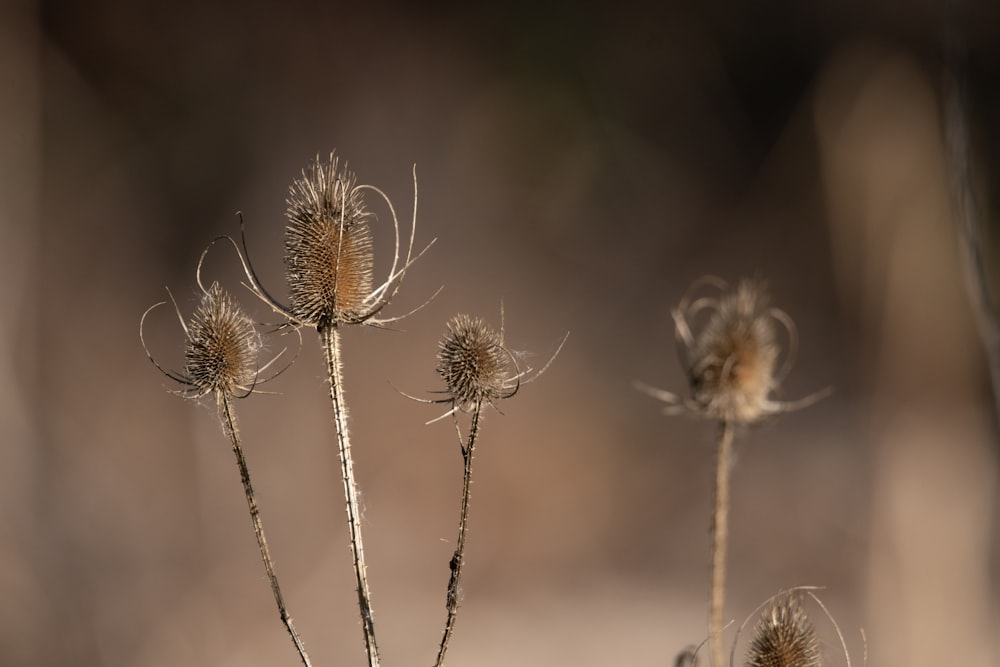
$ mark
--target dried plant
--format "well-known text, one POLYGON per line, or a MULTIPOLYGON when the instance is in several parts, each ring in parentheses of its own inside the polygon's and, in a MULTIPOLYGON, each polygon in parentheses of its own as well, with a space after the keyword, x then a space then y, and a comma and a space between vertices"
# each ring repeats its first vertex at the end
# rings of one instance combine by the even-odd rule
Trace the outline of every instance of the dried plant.
MULTIPOLYGON (((737 630, 730 652, 730 665, 734 665, 739 638, 747 624, 756 616, 758 620, 744 662, 744 667, 820 667, 822 663, 820 643, 815 627, 804 606, 804 598, 808 597, 818 606, 829 621, 837 635, 847 667, 851 667, 851 659, 844 636, 836 620, 815 592, 821 589, 811 586, 798 586, 778 593, 764 601, 743 622, 737 630)), ((867 665, 867 647, 865 646, 863 665, 867 665)), ((860 637, 865 641, 863 630, 860 637)))
POLYGON ((176 394, 195 399, 214 394, 225 432, 232 444, 261 556, 281 620, 290 635, 302 662, 307 667, 311 667, 310 660, 285 605, 268 547, 246 459, 242 448, 232 399, 249 397, 260 383, 270 378, 260 378, 260 373, 274 363, 276 357, 262 367, 258 367, 258 355, 262 348, 261 337, 250 318, 236 301, 217 282, 204 289, 200 274, 204 253, 198 267, 197 281, 202 293, 200 304, 186 325, 172 294, 170 298, 185 334, 185 370, 181 373, 165 369, 156 361, 146 345, 143 328, 148 313, 167 302, 158 302, 145 311, 140 319, 140 339, 149 360, 165 375, 184 386, 176 394))
POLYGON ((822 397, 823 391, 793 403, 777 401, 772 395, 793 364, 797 343, 797 337, 793 321, 786 313, 770 306, 766 287, 760 279, 744 279, 732 288, 718 278, 708 277, 695 282, 672 312, 679 355, 688 378, 690 396, 682 400, 674 393, 637 383, 640 390, 667 403, 667 414, 686 413, 716 421, 719 427, 716 450, 713 510, 711 519, 709 635, 713 665, 722 665, 722 641, 728 531, 729 491, 734 430, 737 425, 748 424, 770 416, 809 405, 822 397), (781 367, 777 325, 784 327, 789 337, 790 348, 781 367), (693 292, 705 285, 715 286, 720 295, 692 298, 693 292), (700 328, 693 328, 692 321, 703 312, 707 312, 707 319, 700 328))
POLYGON ((530 367, 520 370, 516 355, 507 348, 504 341, 503 309, 499 332, 480 318, 459 314, 447 322, 447 330, 439 345, 436 370, 446 385, 443 398, 431 399, 409 398, 430 404, 451 404, 451 409, 427 423, 453 416, 464 465, 462 496, 456 549, 449 563, 450 573, 446 597, 447 618, 434 667, 443 666, 457 617, 460 584, 467 536, 473 455, 479 432, 483 408, 514 396, 523 384, 538 378, 552 363, 566 342, 566 336, 546 364, 536 374, 530 367), (459 412, 472 413, 468 434, 464 439, 457 417, 459 412))
POLYGON ((253 269, 243 233, 244 267, 252 291, 294 327, 307 326, 317 329, 324 353, 334 415, 361 619, 369 665, 375 667, 380 663, 360 523, 360 513, 343 386, 340 326, 356 324, 381 326, 406 316, 391 318, 377 317, 397 293, 409 268, 430 245, 414 256, 417 203, 417 182, 414 168, 414 199, 413 218, 405 255, 401 257, 400 225, 391 201, 383 191, 372 185, 357 185, 355 175, 332 154, 325 163, 318 158, 289 188, 284 257, 290 300, 288 305, 280 304, 262 285, 253 269), (392 217, 395 239, 394 259, 387 277, 378 287, 373 286, 374 247, 369 223, 372 217, 363 198, 366 191, 375 192, 387 205, 392 217))
POLYGON ((744 663, 745 667, 821 667, 819 644, 815 629, 802 605, 801 597, 793 593, 783 594, 772 600, 767 608, 761 613, 744 663))
MULTIPOLYGON (((777 593, 760 604, 737 628, 729 653, 729 667, 735 667, 740 637, 747 625, 756 617, 757 622, 743 662, 743 667, 819 667, 823 664, 820 639, 813 623, 803 603, 805 596, 809 598, 821 609, 836 633, 844 656, 846 667, 851 667, 851 659, 844 636, 836 620, 816 593, 820 588, 812 586, 798 586, 777 593)), ((675 667, 697 667, 699 652, 708 639, 698 645, 687 648, 676 657, 675 667)), ((865 634, 862 630, 861 638, 865 645, 863 665, 867 665, 867 648, 865 634)))
MULTIPOLYGON (((242 248, 225 236, 236 248, 251 292, 285 320, 278 328, 314 327, 319 335, 329 382, 361 620, 369 667, 380 665, 361 529, 360 512, 343 384, 340 328, 345 325, 383 326, 407 316, 386 318, 380 315, 398 292, 409 268, 430 246, 414 253, 418 187, 414 170, 413 220, 405 242, 398 219, 389 197, 374 185, 357 185, 355 176, 332 153, 327 161, 316 160, 289 188, 284 248, 288 303, 282 304, 263 287, 251 263, 241 215, 242 248), (380 197, 391 213, 395 242, 392 264, 385 279, 376 284, 372 223, 376 220, 363 196, 371 191, 380 197)), ((825 391, 790 403, 774 397, 794 360, 798 337, 791 317, 772 306, 763 281, 745 279, 733 287, 716 278, 697 280, 673 311, 677 348, 690 386, 686 397, 642 384, 638 388, 665 403, 667 414, 685 413, 718 423, 710 555, 711 560, 709 634, 712 664, 721 667, 731 462, 735 428, 814 403, 825 391), (693 295, 704 287, 714 287, 719 294, 693 295), (782 329, 789 348, 783 350, 782 329)), ((202 300, 188 323, 170 294, 186 337, 183 372, 164 369, 148 350, 143 329, 150 312, 167 301, 152 305, 140 318, 140 339, 148 358, 161 372, 182 386, 175 393, 195 400, 213 394, 226 433, 231 440, 261 554, 279 614, 304 665, 312 666, 285 606, 271 560, 236 423, 232 399, 247 397, 281 371, 262 378, 278 357, 258 367, 263 338, 241 306, 216 282, 205 289, 201 277, 203 253, 196 276, 202 300)), ((443 667, 456 624, 468 531, 472 463, 486 405, 494 408, 545 372, 559 354, 569 334, 538 372, 522 364, 523 356, 506 346, 503 307, 498 330, 479 317, 460 314, 449 320, 437 354, 436 371, 446 387, 434 398, 414 400, 449 407, 427 424, 452 417, 463 462, 463 479, 457 538, 446 591, 446 619, 434 667, 443 667), (463 434, 463 415, 469 415, 469 423, 463 434)), ((838 627, 812 589, 802 587, 777 594, 756 609, 761 612, 744 663, 745 667, 819 667, 821 657, 816 633, 802 605, 803 594, 811 597, 838 627)), ((676 666, 695 667, 701 644, 677 655, 676 666)), ((749 618, 737 631, 729 661, 734 664, 736 643, 749 618)))

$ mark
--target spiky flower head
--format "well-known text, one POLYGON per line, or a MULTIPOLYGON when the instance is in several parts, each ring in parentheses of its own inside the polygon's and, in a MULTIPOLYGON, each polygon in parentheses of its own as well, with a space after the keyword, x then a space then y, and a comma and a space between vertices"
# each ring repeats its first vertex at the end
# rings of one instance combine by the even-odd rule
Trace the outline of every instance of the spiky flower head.
POLYGON ((785 312, 772 306, 765 284, 761 279, 744 279, 733 288, 718 278, 706 277, 695 282, 672 313, 678 350, 689 381, 690 397, 683 398, 672 392, 638 382, 634 383, 638 389, 667 404, 664 410, 667 414, 687 413, 731 424, 755 422, 765 417, 802 408, 814 403, 830 393, 829 387, 794 401, 782 401, 772 397, 794 361, 798 340, 794 322, 785 312), (719 295, 691 299, 691 293, 707 284, 719 288, 719 295), (784 351, 778 341, 778 327, 784 328, 789 347, 784 351), (779 369, 779 356, 784 358, 779 369))
POLYGON ((510 371, 511 358, 503 343, 503 336, 480 318, 461 314, 448 321, 446 333, 439 345, 437 371, 443 379, 454 402, 462 407, 509 397, 517 388, 510 383, 516 382, 516 372, 512 375, 510 371))
POLYGON ((369 222, 371 215, 366 208, 361 189, 355 186, 355 175, 345 167, 339 170, 339 160, 332 152, 328 162, 321 162, 318 155, 313 165, 291 184, 287 201, 287 219, 284 260, 290 296, 289 311, 300 323, 320 327, 360 321, 370 315, 374 266, 373 243, 369 222))
POLYGON ((250 318, 232 296, 215 281, 203 294, 199 305, 187 326, 187 340, 185 348, 185 378, 198 397, 215 392, 228 397, 248 393, 255 383, 258 371, 257 358, 261 345, 260 336, 250 318))
POLYGON ((819 645, 815 630, 804 609, 800 597, 791 592, 777 597, 762 614, 759 620, 744 663, 746 667, 820 667, 821 661, 819 645))
MULTIPOLYGON (((769 297, 764 284, 758 280, 743 280, 733 289, 725 291, 719 298, 695 302, 689 310, 693 313, 703 306, 713 310, 703 329, 692 338, 688 353, 688 369, 692 400, 697 410, 712 418, 737 422, 754 422, 772 411, 771 394, 778 384, 775 372, 780 349, 777 342, 775 309, 770 308, 769 297)), ((687 327, 684 314, 674 311, 679 326, 687 327)))

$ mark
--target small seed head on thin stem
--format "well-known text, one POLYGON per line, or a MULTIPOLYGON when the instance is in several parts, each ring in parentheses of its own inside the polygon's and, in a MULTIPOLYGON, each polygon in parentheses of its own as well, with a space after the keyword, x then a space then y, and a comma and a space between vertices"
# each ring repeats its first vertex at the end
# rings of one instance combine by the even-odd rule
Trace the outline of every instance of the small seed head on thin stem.
POLYGON ((667 414, 686 413, 731 424, 750 423, 774 415, 799 409, 811 405, 830 393, 829 387, 794 401, 781 401, 773 396, 793 363, 797 349, 798 339, 794 322, 784 311, 769 305, 770 298, 762 279, 744 279, 733 289, 720 279, 709 276, 696 281, 672 313, 678 350, 689 381, 690 397, 683 398, 675 393, 637 382, 638 389, 667 404, 664 410, 667 414), (713 285, 720 290, 719 296, 703 296, 692 300, 690 293, 704 285, 713 285), (778 341, 779 328, 783 329, 789 347, 784 351, 778 341))
POLYGON ((745 667, 820 667, 821 663, 819 645, 815 630, 802 605, 801 599, 797 594, 789 593, 778 597, 764 610, 760 617, 746 657, 745 667))
POLYGON ((509 369, 511 359, 503 344, 502 335, 479 318, 461 314, 452 318, 447 324, 447 331, 439 346, 437 370, 457 406, 466 406, 482 402, 489 402, 509 396, 512 389, 511 382, 515 380, 509 369))
POLYGON ((288 222, 285 239, 285 265, 290 294, 289 311, 302 323, 319 327, 360 320, 370 307, 369 301, 373 291, 373 242, 369 224, 370 213, 366 209, 361 190, 355 186, 355 176, 346 167, 338 171, 339 159, 333 153, 325 164, 317 158, 312 167, 290 186, 287 207, 288 222))
POLYGON ((745 280, 716 300, 714 312, 689 351, 690 359, 689 375, 693 402, 709 417, 740 422, 753 422, 765 415, 770 405, 770 394, 776 386, 775 369, 779 354, 774 316, 769 306, 769 297, 761 281, 745 280))
POLYGON ((217 283, 213 283, 204 293, 200 303, 187 327, 188 337, 185 349, 185 375, 193 389, 201 396, 214 392, 228 396, 248 393, 255 383, 258 369, 257 358, 261 345, 261 339, 252 321, 239 304, 217 283))

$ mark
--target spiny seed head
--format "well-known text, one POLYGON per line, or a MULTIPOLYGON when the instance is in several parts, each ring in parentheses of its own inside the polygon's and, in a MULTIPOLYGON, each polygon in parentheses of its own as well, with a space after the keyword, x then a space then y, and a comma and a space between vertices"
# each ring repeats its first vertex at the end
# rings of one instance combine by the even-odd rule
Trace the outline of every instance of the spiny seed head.
POLYGON ((252 321, 239 305, 216 281, 203 295, 200 303, 187 327, 188 338, 185 350, 185 370, 187 379, 200 395, 216 392, 229 396, 248 391, 255 383, 257 371, 257 355, 261 345, 260 337, 252 321))
POLYGON ((819 645, 814 628, 802 606, 800 597, 792 593, 778 597, 762 614, 756 627, 753 639, 748 650, 745 667, 820 667, 821 663, 819 645))
POLYGON ((739 422, 752 422, 772 412, 770 394, 777 384, 775 368, 779 353, 776 337, 775 317, 769 306, 769 297, 762 282, 755 280, 743 280, 735 288, 722 294, 703 330, 696 337, 689 352, 689 374, 693 402, 704 415, 717 419, 739 422))
POLYGON ((355 187, 355 176, 346 167, 338 172, 338 158, 332 153, 328 162, 322 163, 318 156, 310 169, 292 183, 287 201, 287 224, 285 240, 285 265, 290 294, 290 311, 302 323, 317 327, 332 326, 342 322, 356 322, 363 319, 372 292, 374 259, 368 212, 360 190, 355 187))
POLYGON ((452 318, 447 324, 447 331, 439 346, 437 371, 444 380, 453 399, 458 405, 468 405, 485 401, 489 402, 509 395, 511 377, 508 369, 509 357, 504 347, 501 334, 480 319, 461 314, 452 318))

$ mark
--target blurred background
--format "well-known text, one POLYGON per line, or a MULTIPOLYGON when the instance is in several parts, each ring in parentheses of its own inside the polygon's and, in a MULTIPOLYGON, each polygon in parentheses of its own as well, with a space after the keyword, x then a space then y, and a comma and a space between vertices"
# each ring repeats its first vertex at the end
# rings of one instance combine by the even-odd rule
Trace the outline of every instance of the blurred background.
MULTIPOLYGON (((571 338, 548 373, 486 417, 476 460, 462 610, 448 659, 455 665, 671 665, 677 651, 706 637, 709 517, 714 429, 710 423, 660 414, 660 405, 632 388, 635 380, 681 392, 685 382, 674 347, 670 309, 699 275, 762 275, 799 328, 800 354, 778 397, 791 400, 833 386, 831 398, 740 432, 733 478, 728 616, 740 624, 764 599, 791 585, 817 585, 859 665, 866 645, 871 665, 996 665, 999 658, 997 432, 988 374, 961 278, 940 115, 942 35, 951 28, 966 46, 978 188, 988 203, 999 179, 1000 8, 990 2, 707 2, 402 3, 33 1, 0 3, 0 454, 0 665, 22 666, 296 665, 298 660, 272 605, 232 455, 211 402, 184 402, 147 360, 138 341, 138 317, 170 287, 186 316, 196 304, 195 268, 202 249, 217 235, 238 233, 237 210, 245 215, 251 254, 264 283, 282 297, 282 217, 288 185, 318 155, 336 149, 363 181, 383 188, 405 222, 412 215, 414 163, 419 177, 417 244, 438 241, 413 269, 389 314, 402 314, 445 287, 435 301, 391 331, 355 328, 344 333, 345 371, 376 621, 384 665, 432 664, 444 622, 445 588, 458 515, 462 462, 449 421, 423 425, 440 411, 399 396, 440 389, 434 369, 437 342, 450 315, 465 311, 498 323, 503 303, 508 345, 545 361, 568 330, 571 338)), ((315 334, 307 330, 299 359, 288 372, 236 407, 266 529, 289 609, 316 665, 364 665, 332 421, 315 334)), ((147 320, 147 342, 164 365, 180 369, 183 331, 166 307, 147 320)), ((242 287, 234 254, 219 245, 206 259, 206 278, 224 282, 262 320, 269 316, 242 287)), ((834 628, 813 608, 828 664, 845 664, 834 628)), ((382 258, 392 244, 389 211, 372 200, 382 258)))

